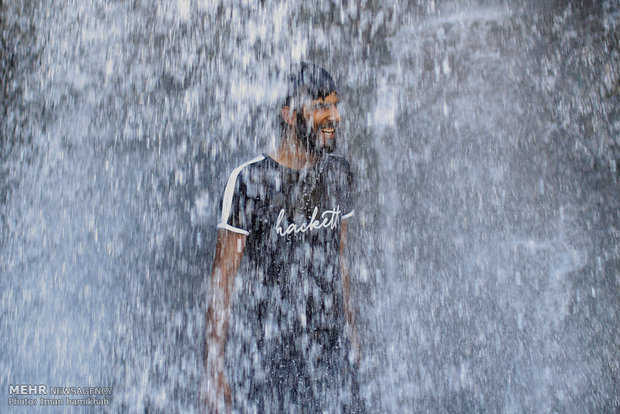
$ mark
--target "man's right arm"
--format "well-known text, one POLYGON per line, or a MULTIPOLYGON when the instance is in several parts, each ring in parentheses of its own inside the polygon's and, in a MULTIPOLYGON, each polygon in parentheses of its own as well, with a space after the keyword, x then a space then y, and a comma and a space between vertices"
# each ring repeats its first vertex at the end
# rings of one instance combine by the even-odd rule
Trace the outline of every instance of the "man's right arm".
POLYGON ((235 277, 245 248, 246 235, 223 229, 218 230, 216 249, 211 278, 210 298, 206 314, 204 360, 203 365, 203 378, 200 391, 203 408, 211 412, 226 412, 230 410, 231 404, 231 394, 229 385, 224 374, 224 358, 230 312, 231 295, 233 290, 235 277))

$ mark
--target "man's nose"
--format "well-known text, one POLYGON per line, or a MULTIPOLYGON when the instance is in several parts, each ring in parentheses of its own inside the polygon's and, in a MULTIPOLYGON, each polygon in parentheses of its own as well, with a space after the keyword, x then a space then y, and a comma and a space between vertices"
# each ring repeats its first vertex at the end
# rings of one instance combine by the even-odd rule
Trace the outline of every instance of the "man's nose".
POLYGON ((340 122, 340 115, 338 110, 336 106, 334 105, 332 105, 330 109, 329 116, 329 120, 332 121, 336 122, 340 122))

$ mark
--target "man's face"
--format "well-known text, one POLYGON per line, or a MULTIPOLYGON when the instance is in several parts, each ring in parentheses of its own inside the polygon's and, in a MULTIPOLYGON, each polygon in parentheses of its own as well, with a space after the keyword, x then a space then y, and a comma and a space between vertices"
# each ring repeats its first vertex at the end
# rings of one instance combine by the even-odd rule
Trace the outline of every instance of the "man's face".
POLYGON ((333 152, 336 148, 336 133, 340 120, 340 116, 337 107, 338 101, 338 97, 336 93, 332 93, 324 98, 318 98, 303 106, 302 112, 297 114, 297 136, 305 147, 307 151, 316 155, 320 155, 333 152))

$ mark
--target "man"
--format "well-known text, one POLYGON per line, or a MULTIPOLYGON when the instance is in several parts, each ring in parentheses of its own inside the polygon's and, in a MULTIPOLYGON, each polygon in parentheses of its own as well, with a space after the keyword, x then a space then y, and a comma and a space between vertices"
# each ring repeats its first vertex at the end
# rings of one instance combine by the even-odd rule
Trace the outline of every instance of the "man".
POLYGON ((231 173, 224 192, 206 321, 204 376, 201 391, 203 404, 212 412, 227 412, 234 405, 243 412, 356 412, 363 410, 357 387, 356 367, 360 357, 356 326, 349 294, 350 279, 344 257, 347 221, 354 213, 352 202, 352 177, 348 161, 331 153, 335 150, 340 119, 336 86, 330 74, 324 68, 302 62, 291 76, 286 99, 281 109, 281 142, 275 154, 263 155, 241 165, 231 173), (233 396, 224 371, 224 359, 234 279, 240 266, 244 266, 243 289, 246 293, 251 344, 244 347, 248 363, 240 365, 244 378, 237 388, 239 395, 233 396))

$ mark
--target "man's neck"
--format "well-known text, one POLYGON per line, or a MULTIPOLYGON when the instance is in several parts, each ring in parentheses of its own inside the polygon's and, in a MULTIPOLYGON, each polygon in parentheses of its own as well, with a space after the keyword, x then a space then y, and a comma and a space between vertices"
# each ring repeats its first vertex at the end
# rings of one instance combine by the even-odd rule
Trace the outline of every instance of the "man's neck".
POLYGON ((282 137, 283 138, 276 152, 270 155, 277 163, 289 168, 299 170, 314 166, 318 161, 319 156, 307 152, 303 145, 299 142, 295 136, 282 137))

